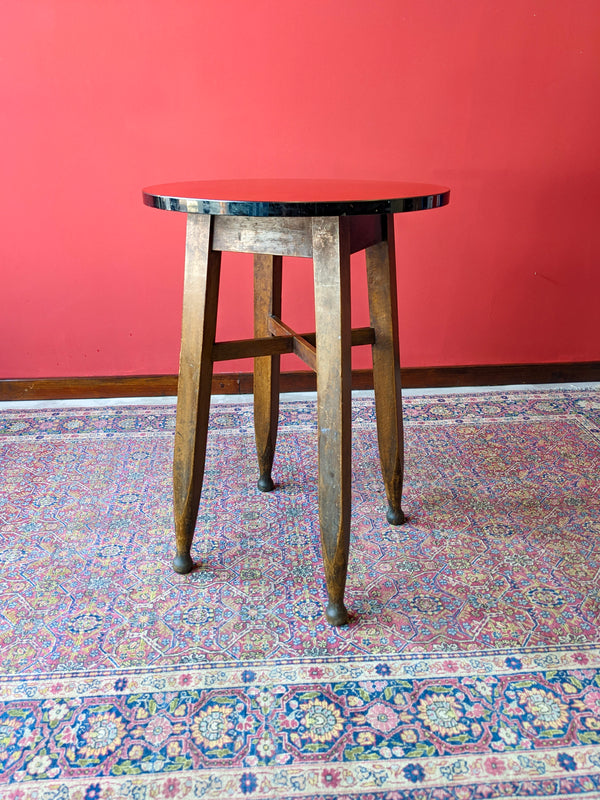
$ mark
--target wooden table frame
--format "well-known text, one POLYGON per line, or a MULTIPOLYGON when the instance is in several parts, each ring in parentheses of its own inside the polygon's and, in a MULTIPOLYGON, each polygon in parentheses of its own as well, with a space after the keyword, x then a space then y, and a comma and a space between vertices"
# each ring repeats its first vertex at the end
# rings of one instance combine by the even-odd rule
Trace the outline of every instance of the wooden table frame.
POLYGON ((377 425, 382 472, 388 502, 387 521, 396 526, 405 521, 401 505, 403 474, 403 429, 398 334, 395 252, 393 215, 298 217, 245 217, 187 213, 187 226, 182 336, 174 456, 174 504, 176 535, 175 571, 185 574, 193 569, 191 551, 203 481, 213 365, 217 361, 254 356, 254 401, 256 442, 259 470, 258 488, 265 492, 274 489, 271 473, 276 442, 279 400, 280 354, 294 352, 317 372, 319 507, 322 553, 328 596, 326 619, 334 626, 349 622, 344 600, 349 550, 351 513, 351 346, 371 344, 377 425), (254 253, 254 339, 215 342, 221 251, 254 253), (297 256, 313 258, 316 332, 298 334, 281 321, 282 256, 297 256), (352 330, 350 316, 351 303, 350 254, 365 249, 371 327, 352 330))

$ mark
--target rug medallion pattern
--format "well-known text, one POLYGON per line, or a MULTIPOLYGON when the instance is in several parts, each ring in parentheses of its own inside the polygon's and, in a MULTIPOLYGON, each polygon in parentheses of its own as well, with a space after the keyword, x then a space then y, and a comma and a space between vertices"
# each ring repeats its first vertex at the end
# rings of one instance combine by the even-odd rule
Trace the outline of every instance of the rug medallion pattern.
POLYGON ((251 404, 217 405, 212 408, 206 474, 193 552, 199 566, 187 577, 172 573, 171 461, 175 405, 0 411, 0 797, 4 800, 145 800, 156 798, 435 800, 525 797, 600 797, 600 392, 590 390, 501 392, 408 397, 405 402, 407 524, 396 529, 386 523, 372 400, 354 400, 352 545, 346 598, 352 624, 335 630, 326 624, 318 522, 315 403, 283 401, 274 477, 278 489, 267 495, 257 492, 251 404))

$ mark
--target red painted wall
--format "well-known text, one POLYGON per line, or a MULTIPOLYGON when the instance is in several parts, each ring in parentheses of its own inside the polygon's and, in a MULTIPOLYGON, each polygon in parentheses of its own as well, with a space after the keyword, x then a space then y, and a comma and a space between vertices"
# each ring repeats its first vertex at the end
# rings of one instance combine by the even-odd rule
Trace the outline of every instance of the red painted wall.
MULTIPOLYGON (((595 360, 600 358, 600 200, 600 7, 597 0, 460 0, 371 0, 306 0, 302 3, 265 0, 23 0, 4 4, 0 29, 1 221, 0 378, 170 373, 177 370, 185 218, 142 206, 141 186, 170 180, 244 176, 337 176, 412 179, 451 185, 450 207, 397 219, 402 359, 406 366, 595 360)), ((225 259, 219 331, 222 339, 250 334, 250 258, 231 255, 225 259)), ((304 329, 312 324, 310 262, 290 260, 284 270, 288 320, 304 329)), ((361 259, 354 263, 356 325, 366 323, 361 259)), ((368 353, 361 348, 354 365, 368 367, 368 353)), ((223 370, 251 368, 246 362, 221 365, 223 370)))

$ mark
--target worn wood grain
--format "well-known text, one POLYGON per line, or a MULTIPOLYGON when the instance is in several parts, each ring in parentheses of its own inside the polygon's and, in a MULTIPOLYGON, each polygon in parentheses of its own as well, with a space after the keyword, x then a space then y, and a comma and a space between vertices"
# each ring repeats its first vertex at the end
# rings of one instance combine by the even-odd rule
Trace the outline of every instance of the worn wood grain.
POLYGON ((323 559, 328 596, 326 616, 331 625, 345 625, 348 621, 348 614, 344 602, 344 592, 347 572, 351 511, 351 331, 350 308, 350 242, 348 221, 344 218, 324 217, 313 219, 313 243, 317 376, 318 449, 319 459, 319 510, 323 559))
POLYGON ((294 341, 292 336, 284 336, 280 337, 266 337, 218 342, 213 345, 213 361, 222 361, 246 358, 251 358, 292 353, 294 349, 294 341))
POLYGON ((187 215, 187 226, 182 331, 173 468, 174 490, 174 509, 177 552, 174 561, 174 569, 181 573, 189 572, 194 566, 190 555, 203 481, 213 365, 212 352, 215 337, 220 271, 221 254, 211 249, 212 221, 211 216, 187 215))
POLYGON ((390 524, 398 525, 406 521, 401 507, 404 463, 404 451, 401 382, 398 332, 398 317, 395 250, 393 217, 389 216, 387 230, 387 240, 367 249, 366 254, 368 292, 371 324, 375 332, 375 341, 372 346, 374 390, 379 448, 382 472, 388 502, 387 519, 390 524))
MULTIPOLYGON (((262 491, 270 491, 275 487, 271 476, 276 444, 279 406, 280 376, 280 356, 274 353, 254 360, 254 415, 255 437, 259 470, 258 488, 262 491)), ((270 335, 269 320, 272 316, 281 314, 282 279, 282 256, 257 254, 254 258, 254 337, 266 337, 270 335)), ((294 346, 294 337, 285 337, 285 339, 273 340, 289 343, 291 352, 294 346)))
MULTIPOLYGON (((316 345, 316 332, 302 333, 296 333, 291 327, 284 323, 278 317, 272 316, 269 321, 269 329, 273 335, 279 335, 290 336, 304 340, 305 343, 312 346, 316 345)), ((351 330, 351 346, 368 345, 372 345, 375 341, 375 333, 373 327, 363 327, 351 330)))
POLYGON ((307 364, 312 370, 316 370, 316 349, 314 343, 309 342, 303 334, 298 334, 294 331, 277 316, 273 315, 268 319, 268 326, 271 333, 275 336, 291 336, 293 341, 292 352, 307 364))
POLYGON ((215 218, 214 248, 222 251, 295 256, 312 257, 312 247, 310 219, 289 217, 281 218, 219 216, 215 218))

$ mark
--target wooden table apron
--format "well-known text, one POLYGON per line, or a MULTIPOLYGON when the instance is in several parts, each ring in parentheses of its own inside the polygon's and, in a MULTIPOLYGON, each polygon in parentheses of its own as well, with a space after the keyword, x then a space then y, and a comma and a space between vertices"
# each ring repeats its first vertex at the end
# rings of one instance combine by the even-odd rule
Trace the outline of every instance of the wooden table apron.
POLYGON ((276 443, 279 399, 280 354, 294 352, 317 374, 319 510, 323 562, 328 596, 326 619, 334 626, 349 622, 344 600, 349 550, 351 511, 351 346, 369 343, 372 348, 374 389, 380 460, 388 504, 387 521, 396 526, 405 521, 401 505, 403 474, 403 429, 398 335, 396 273, 393 213, 446 205, 449 193, 447 189, 415 185, 423 191, 417 195, 412 184, 393 201, 288 202, 287 198, 277 203, 206 200, 197 198, 218 196, 197 190, 204 184, 179 184, 144 189, 144 203, 156 207, 187 212, 187 227, 182 332, 174 455, 174 508, 176 539, 175 571, 186 573, 194 568, 191 551, 203 481, 213 365, 217 361, 254 356, 254 422, 259 471, 258 489, 265 492, 275 488, 271 476, 276 443), (215 342, 221 251, 254 253, 254 338, 230 342, 215 342), (316 331, 298 334, 281 320, 282 256, 313 258, 316 331), (365 249, 370 320, 370 327, 351 330, 350 254, 365 249), (352 213, 382 207, 386 213, 352 213), (308 216, 314 209, 328 214, 308 216), (260 215, 235 215, 241 210, 260 215))

